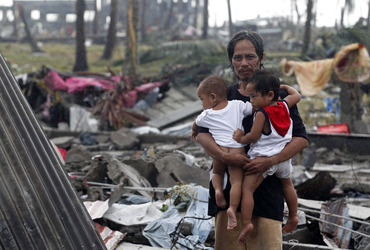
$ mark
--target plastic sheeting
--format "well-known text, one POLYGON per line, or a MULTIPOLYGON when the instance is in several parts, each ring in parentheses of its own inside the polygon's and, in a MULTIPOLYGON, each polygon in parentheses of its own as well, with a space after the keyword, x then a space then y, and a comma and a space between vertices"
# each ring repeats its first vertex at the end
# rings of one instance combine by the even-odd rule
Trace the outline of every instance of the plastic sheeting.
POLYGON ((196 245, 200 249, 214 249, 205 247, 203 244, 207 238, 212 228, 212 219, 207 215, 208 207, 208 190, 200 186, 189 187, 188 194, 192 197, 192 201, 189 206, 185 215, 184 221, 192 224, 192 235, 187 236, 185 237, 178 232, 177 227, 183 218, 174 206, 170 206, 166 212, 158 219, 149 223, 143 230, 143 235, 148 239, 152 246, 169 248, 174 245, 177 249, 194 249, 196 245), (176 243, 173 243, 174 239, 176 243))
POLYGON ((129 226, 130 225, 146 224, 150 222, 159 218, 163 213, 159 210, 163 204, 160 202, 153 203, 149 202, 150 203, 146 203, 137 205, 127 205, 114 203, 105 213, 103 217, 108 220, 112 221, 118 224, 129 226))

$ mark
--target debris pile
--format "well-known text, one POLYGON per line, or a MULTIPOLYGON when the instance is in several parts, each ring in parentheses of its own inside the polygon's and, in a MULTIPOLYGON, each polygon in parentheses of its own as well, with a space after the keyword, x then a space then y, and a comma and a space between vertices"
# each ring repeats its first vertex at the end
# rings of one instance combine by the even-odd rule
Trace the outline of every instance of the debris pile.
MULTIPOLYGON (((60 73, 52 69, 43 68, 41 72, 17 78, 19 84, 28 101, 42 122, 46 133, 54 145, 72 184, 98 229, 108 249, 115 249, 120 242, 129 242, 166 248, 201 249, 212 249, 214 239, 212 218, 207 215, 209 172, 211 160, 199 144, 190 140, 190 123, 184 123, 180 126, 174 126, 161 131, 156 127, 147 127, 149 119, 142 111, 152 107, 152 111, 158 120, 164 120, 163 116, 156 112, 154 107, 179 105, 180 97, 174 100, 169 104, 162 101, 163 96, 178 90, 170 88, 170 77, 133 86, 128 79, 123 77, 96 75, 85 76, 60 73), (68 86, 72 80, 74 87, 68 86)), ((298 231, 284 235, 284 245, 314 244, 324 246, 353 248, 360 245, 368 245, 369 239, 364 232, 368 231, 369 226, 366 222, 370 216, 369 191, 363 188, 369 181, 369 155, 350 156, 341 151, 315 146, 304 150, 302 155, 295 157, 293 181, 300 199, 300 222, 298 231), (326 221, 334 222, 324 214, 337 214, 350 218, 352 222, 345 225, 341 222, 334 220, 346 232, 345 237, 338 237, 338 230, 327 229, 326 221), (324 208, 337 200, 341 200, 340 209, 324 208), (354 199, 357 203, 362 199, 361 207, 350 204, 354 199), (348 199, 349 192, 359 193, 348 199), (298 243, 291 240, 299 239, 298 243)), ((185 93, 195 93, 196 86, 190 90, 185 93)), ((185 105, 181 105, 173 112, 182 113, 179 109, 185 105)), ((198 98, 188 98, 192 104, 198 98)), ((189 112, 189 120, 194 119, 189 112)))

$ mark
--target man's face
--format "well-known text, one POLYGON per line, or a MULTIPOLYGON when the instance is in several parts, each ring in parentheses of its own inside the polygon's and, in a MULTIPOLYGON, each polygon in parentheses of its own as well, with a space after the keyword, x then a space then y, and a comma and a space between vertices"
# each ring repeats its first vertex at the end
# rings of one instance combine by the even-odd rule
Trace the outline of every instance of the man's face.
POLYGON ((252 42, 248 40, 241 40, 236 43, 234 49, 234 53, 232 59, 232 64, 235 72, 238 77, 242 80, 246 80, 253 75, 256 70, 260 69, 261 62, 262 64, 265 56, 260 60, 257 55, 256 50, 252 42))

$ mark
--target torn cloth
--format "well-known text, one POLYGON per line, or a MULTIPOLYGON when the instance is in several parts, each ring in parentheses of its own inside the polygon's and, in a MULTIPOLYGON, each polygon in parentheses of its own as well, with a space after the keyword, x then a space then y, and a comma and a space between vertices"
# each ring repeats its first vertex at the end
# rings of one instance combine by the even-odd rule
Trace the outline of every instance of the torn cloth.
POLYGON ((363 44, 359 43, 354 43, 348 45, 344 47, 335 55, 334 60, 334 69, 339 79, 345 82, 352 83, 358 83, 362 82, 366 80, 370 77, 370 58, 368 52, 366 48, 363 44))
POLYGON ((321 91, 329 80, 331 76, 332 67, 333 63, 333 59, 327 59, 308 62, 294 61, 289 60, 289 61, 284 58, 280 63, 283 72, 286 76, 290 76, 293 72, 295 74, 298 84, 299 84, 302 95, 308 96, 312 96, 316 94, 321 91))

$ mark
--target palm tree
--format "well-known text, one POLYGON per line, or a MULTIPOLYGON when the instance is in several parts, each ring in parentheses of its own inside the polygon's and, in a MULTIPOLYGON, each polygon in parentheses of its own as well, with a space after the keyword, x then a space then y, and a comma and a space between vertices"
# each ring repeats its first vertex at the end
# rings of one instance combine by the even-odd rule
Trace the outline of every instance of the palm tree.
POLYGON ((111 0, 110 11, 110 21, 108 30, 107 37, 103 54, 101 58, 104 59, 111 59, 116 42, 116 28, 117 16, 117 12, 118 0, 111 0))
POLYGON ((86 8, 86 4, 85 0, 77 0, 76 3, 76 16, 77 14, 76 21, 76 45, 75 60, 75 64, 73 68, 73 72, 80 71, 88 71, 87 57, 85 43, 85 32, 84 13, 86 8))

